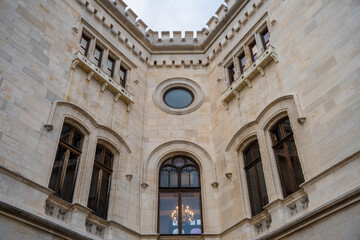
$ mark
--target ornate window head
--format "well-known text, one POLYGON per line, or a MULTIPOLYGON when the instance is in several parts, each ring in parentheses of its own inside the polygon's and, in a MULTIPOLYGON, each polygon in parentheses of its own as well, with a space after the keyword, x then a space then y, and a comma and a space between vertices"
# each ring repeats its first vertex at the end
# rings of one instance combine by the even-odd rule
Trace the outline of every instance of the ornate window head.
POLYGON ((200 235, 202 231, 201 196, 199 167, 191 158, 183 156, 176 156, 167 160, 161 165, 159 175, 159 201, 158 230, 161 235, 200 235))

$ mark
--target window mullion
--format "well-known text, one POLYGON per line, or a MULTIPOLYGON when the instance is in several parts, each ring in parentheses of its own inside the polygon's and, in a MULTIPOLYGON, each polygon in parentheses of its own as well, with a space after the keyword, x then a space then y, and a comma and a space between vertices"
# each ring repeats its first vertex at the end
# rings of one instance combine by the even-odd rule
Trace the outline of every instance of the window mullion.
POLYGON ((63 165, 60 181, 59 188, 60 195, 62 195, 61 193, 63 189, 63 184, 65 179, 66 173, 66 171, 67 167, 70 154, 70 149, 67 149, 66 151, 64 160, 63 165))
POLYGON ((293 166, 292 165, 290 155, 287 144, 286 145, 286 141, 284 141, 284 150, 285 152, 288 165, 291 177, 291 181, 293 190, 294 193, 296 191, 298 187, 297 186, 294 174, 293 166))
POLYGON ((179 192, 178 195, 178 212, 179 210, 178 217, 178 223, 179 229, 178 227, 179 231, 179 235, 182 235, 182 199, 181 192, 179 192))
POLYGON ((103 171, 100 167, 99 171, 97 184, 96 189, 95 204, 96 213, 98 210, 99 200, 101 188, 101 186, 102 182, 101 184, 102 179, 103 171))

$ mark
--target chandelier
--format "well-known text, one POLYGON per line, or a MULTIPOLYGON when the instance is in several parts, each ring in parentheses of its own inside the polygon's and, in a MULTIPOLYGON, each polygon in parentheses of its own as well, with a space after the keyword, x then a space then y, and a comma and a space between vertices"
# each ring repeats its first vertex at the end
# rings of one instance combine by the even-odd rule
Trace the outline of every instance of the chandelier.
MULTIPOLYGON (((194 219, 194 215, 193 211, 190 210, 189 206, 185 206, 187 207, 184 209, 184 205, 182 205, 182 222, 184 222, 191 223, 194 219)), ((177 205, 176 208, 176 209, 172 211, 171 216, 172 219, 175 223, 178 219, 179 215, 178 210, 179 210, 177 205)))

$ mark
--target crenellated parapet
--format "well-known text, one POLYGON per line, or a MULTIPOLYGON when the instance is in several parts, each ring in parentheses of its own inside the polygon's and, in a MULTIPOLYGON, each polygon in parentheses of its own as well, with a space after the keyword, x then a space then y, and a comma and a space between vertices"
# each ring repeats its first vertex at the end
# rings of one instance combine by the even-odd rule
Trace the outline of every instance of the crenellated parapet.
MULTIPOLYGON (((248 21, 262 5, 265 0, 259 0, 251 1, 252 5, 247 1, 225 0, 209 20, 203 29, 198 31, 187 31, 183 32, 179 31, 164 31, 160 32, 150 29, 145 22, 138 17, 136 13, 121 0, 95 0, 102 7, 112 15, 116 19, 107 19, 103 14, 101 9, 96 9, 89 0, 78 0, 79 4, 85 7, 88 13, 92 14, 94 18, 101 23, 103 27, 109 31, 118 38, 119 42, 125 45, 127 49, 138 57, 143 62, 150 66, 160 64, 156 60, 150 61, 151 54, 170 53, 187 53, 206 54, 202 59, 192 59, 196 66, 197 64, 206 66, 209 62, 213 61, 226 45, 238 34, 241 27, 245 25, 248 21), (240 15, 234 23, 232 17, 240 15), (117 23, 124 27, 124 32, 119 28, 117 23), (219 40, 220 33, 224 31, 227 31, 225 36, 222 34, 219 40), (141 51, 144 47, 147 51, 141 51)), ((174 59, 173 66, 179 66, 178 60, 174 59)), ((181 65, 186 66, 187 60, 182 60, 181 65)), ((170 63, 164 63, 164 65, 170 65, 170 63)), ((164 61, 170 61, 165 58, 164 61)))

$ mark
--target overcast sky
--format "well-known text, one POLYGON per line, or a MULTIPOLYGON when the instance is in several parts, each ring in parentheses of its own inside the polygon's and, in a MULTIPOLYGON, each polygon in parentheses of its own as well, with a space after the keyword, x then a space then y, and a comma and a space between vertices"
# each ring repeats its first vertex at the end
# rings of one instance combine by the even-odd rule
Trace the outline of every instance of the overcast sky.
POLYGON ((197 31, 205 27, 208 20, 214 15, 216 11, 224 0, 123 0, 148 26, 150 28, 155 31, 197 31))

